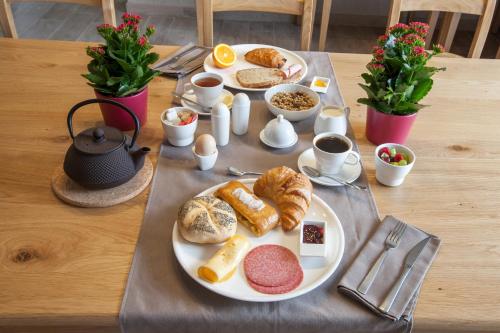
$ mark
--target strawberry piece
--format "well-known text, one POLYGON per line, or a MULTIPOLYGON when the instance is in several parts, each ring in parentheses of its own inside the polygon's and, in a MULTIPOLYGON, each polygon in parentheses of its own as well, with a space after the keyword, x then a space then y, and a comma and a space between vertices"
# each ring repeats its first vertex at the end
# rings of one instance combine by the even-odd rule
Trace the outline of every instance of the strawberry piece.
POLYGON ((388 147, 384 147, 379 150, 379 155, 381 158, 381 155, 385 153, 385 154, 390 155, 390 152, 388 147))
POLYGON ((397 153, 394 158, 395 163, 396 162, 399 162, 404 159, 404 158, 401 153, 397 153))

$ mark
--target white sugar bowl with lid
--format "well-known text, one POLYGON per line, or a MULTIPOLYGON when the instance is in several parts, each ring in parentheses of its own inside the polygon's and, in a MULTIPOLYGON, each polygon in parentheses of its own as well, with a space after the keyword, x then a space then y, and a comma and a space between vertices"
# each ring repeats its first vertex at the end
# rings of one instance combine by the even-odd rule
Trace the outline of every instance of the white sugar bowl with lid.
POLYGON ((295 131, 293 125, 280 114, 274 119, 268 122, 265 127, 260 133, 260 140, 265 144, 271 147, 276 148, 287 148, 292 146, 296 144, 298 140, 298 136, 295 131))

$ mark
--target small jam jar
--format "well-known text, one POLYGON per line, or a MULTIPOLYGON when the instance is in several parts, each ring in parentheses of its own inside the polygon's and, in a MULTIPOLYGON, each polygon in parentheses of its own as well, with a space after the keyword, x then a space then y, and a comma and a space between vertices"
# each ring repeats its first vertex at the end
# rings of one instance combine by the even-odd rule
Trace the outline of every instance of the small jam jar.
POLYGON ((301 256, 305 256, 326 257, 326 248, 327 230, 325 221, 302 221, 300 229, 300 245, 299 252, 301 256))

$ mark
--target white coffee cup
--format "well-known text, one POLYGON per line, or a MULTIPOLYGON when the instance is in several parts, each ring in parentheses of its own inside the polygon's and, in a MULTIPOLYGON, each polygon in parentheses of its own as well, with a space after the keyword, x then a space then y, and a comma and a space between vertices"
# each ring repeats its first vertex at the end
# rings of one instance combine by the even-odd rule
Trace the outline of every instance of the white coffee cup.
POLYGON ((352 150, 353 146, 352 141, 348 137, 332 132, 326 132, 316 136, 313 140, 313 149, 316 160, 317 169, 323 174, 329 174, 331 175, 336 174, 340 171, 344 164, 354 165, 360 162, 360 155, 356 152, 352 150), (318 148, 317 144, 319 140, 328 137, 337 138, 346 143, 347 149, 341 152, 329 152, 318 148))
POLYGON ((317 135, 326 132, 333 132, 338 134, 345 135, 347 130, 347 117, 345 112, 344 107, 335 106, 331 105, 323 106, 317 117, 314 126, 314 133, 317 135))
POLYGON ((199 73, 193 76, 192 77, 189 83, 185 83, 184 88, 184 92, 188 94, 192 94, 196 95, 197 101, 199 103, 206 107, 212 107, 218 102, 223 90, 223 79, 219 74, 212 73, 202 72, 204 73, 199 73), (220 83, 213 86, 204 86, 200 85, 203 80, 211 80, 209 79, 216 80, 220 83))

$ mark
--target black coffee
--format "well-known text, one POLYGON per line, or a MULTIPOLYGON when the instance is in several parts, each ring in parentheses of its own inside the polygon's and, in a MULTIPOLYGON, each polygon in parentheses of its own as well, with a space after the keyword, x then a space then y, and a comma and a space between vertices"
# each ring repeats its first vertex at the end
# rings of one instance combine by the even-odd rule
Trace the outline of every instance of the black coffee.
POLYGON ((337 137, 326 137, 319 139, 316 143, 317 148, 318 148, 323 151, 330 153, 341 153, 345 152, 349 150, 349 144, 345 141, 344 140, 337 137))

